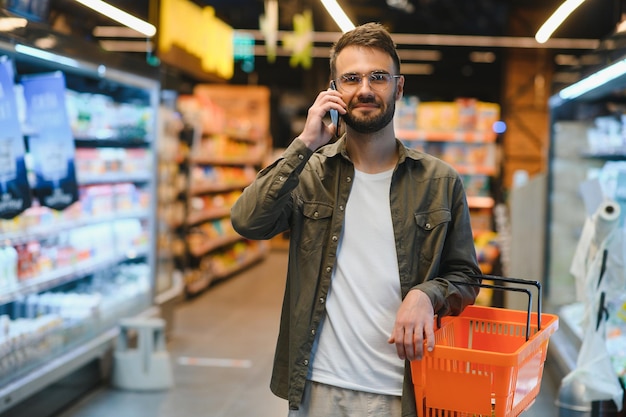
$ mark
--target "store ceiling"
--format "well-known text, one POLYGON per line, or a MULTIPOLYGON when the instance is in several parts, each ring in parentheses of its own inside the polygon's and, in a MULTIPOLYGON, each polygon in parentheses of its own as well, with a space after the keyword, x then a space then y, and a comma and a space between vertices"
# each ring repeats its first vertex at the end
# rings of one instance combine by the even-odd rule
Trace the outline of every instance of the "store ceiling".
MULTIPOLYGON (((496 40, 502 37, 515 36, 532 38, 542 22, 561 4, 563 0, 338 0, 355 24, 371 21, 381 21, 395 34, 426 34, 478 36, 496 40)), ((441 59, 437 62, 422 62, 433 67, 430 75, 412 76, 407 85, 414 86, 415 91, 408 91, 431 99, 448 99, 460 96, 474 96, 485 100, 498 101, 501 86, 505 48, 491 45, 480 47, 433 44, 407 46, 420 50, 440 51, 441 59), (470 52, 490 52, 494 61, 490 64, 471 62, 470 52)), ((624 8, 625 0, 586 0, 554 35, 559 38, 602 39, 612 33, 624 8)), ((214 7, 217 16, 234 28, 255 30, 259 28, 259 16, 264 13, 264 0, 195 0, 196 4, 214 7)), ((255 65, 258 75, 253 81, 279 88, 297 89, 308 80, 314 79, 309 72, 289 66, 287 57, 269 65, 263 57, 257 57, 255 65)), ((279 30, 293 31, 293 15, 307 9, 312 10, 315 30, 321 32, 338 32, 338 28, 330 18, 318 0, 279 0, 279 30)), ((92 13, 73 0, 51 0, 52 19, 63 15, 68 26, 85 37, 90 37, 93 26, 113 23, 92 13)), ((142 18, 149 19, 151 5, 157 4, 159 0, 108 0, 113 4, 142 18)), ((237 70, 235 82, 248 82, 250 75, 237 70)), ((327 63, 313 69, 327 71, 327 63)), ((575 54, 584 52, 579 50, 569 50, 575 54)))
MULTIPOLYGON (((499 36, 507 34, 509 21, 514 13, 521 11, 526 12, 533 11, 546 17, 561 4, 563 0, 340 0, 338 1, 355 24, 371 21, 382 21, 395 33, 447 34, 499 36)), ((576 11, 569 23, 555 35, 567 37, 599 38, 610 32, 616 21, 615 11, 618 6, 614 0, 589 0, 576 11)), ((258 16, 263 12, 264 2, 260 0, 201 0, 199 4, 211 5, 222 18, 236 28, 249 28, 258 27, 258 16)), ((324 9, 318 0, 280 0, 279 5, 282 17, 281 24, 287 30, 291 25, 291 17, 305 8, 324 14, 324 9)), ((315 21, 317 30, 337 30, 336 26, 326 18, 315 21)), ((533 25, 528 27, 527 36, 533 36, 537 28, 533 25)))

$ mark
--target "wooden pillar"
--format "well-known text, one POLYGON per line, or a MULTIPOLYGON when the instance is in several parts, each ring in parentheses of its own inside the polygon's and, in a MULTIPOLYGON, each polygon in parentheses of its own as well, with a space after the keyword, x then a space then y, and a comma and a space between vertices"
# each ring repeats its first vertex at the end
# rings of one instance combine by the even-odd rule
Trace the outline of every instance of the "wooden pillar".
MULTIPOLYGON (((518 170, 525 170, 530 177, 547 170, 547 160, 549 145, 549 111, 548 102, 554 69, 553 60, 553 51, 539 48, 510 48, 505 55, 502 112, 503 119, 507 125, 507 131, 504 136, 502 150, 502 184, 505 189, 511 189, 514 173, 518 170)), ((546 16, 537 16, 523 10, 515 10, 509 26, 510 36, 534 36, 534 31, 546 16)))

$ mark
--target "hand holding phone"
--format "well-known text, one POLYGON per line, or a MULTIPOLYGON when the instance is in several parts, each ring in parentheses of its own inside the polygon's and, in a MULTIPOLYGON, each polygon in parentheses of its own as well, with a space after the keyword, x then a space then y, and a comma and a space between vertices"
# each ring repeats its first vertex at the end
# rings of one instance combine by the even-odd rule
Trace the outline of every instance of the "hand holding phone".
MULTIPOLYGON (((330 113, 331 121, 336 127, 335 136, 339 137, 340 129, 340 118, 339 114, 337 110, 331 109, 329 113, 330 113)), ((337 90, 335 81, 331 79, 330 84, 330 88, 334 90, 337 90)))

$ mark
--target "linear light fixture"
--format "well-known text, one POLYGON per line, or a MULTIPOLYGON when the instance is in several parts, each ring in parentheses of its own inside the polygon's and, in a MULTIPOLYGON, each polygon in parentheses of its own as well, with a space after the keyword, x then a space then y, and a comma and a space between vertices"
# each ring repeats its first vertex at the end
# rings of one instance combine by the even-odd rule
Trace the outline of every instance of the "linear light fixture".
POLYGON ((61 64, 77 68, 81 68, 79 62, 71 58, 69 58, 39 49, 20 44, 15 44, 15 51, 19 53, 61 64))
POLYGON ((551 37, 554 32, 576 8, 577 8, 586 0, 565 0, 540 28, 537 32, 535 36, 536 41, 540 43, 544 43, 551 37))
POLYGON ((343 10, 336 0, 321 0, 321 2, 335 22, 339 27, 343 33, 351 30, 355 28, 355 26, 348 17, 343 10))
POLYGON ((149 37, 153 37, 156 33, 156 27, 153 25, 130 14, 103 1, 99 0, 74 0, 104 15, 149 37))
POLYGON ((626 74, 626 59, 622 59, 603 69, 565 88, 558 93, 559 97, 564 100, 576 98, 599 87, 600 87, 608 82, 626 74))

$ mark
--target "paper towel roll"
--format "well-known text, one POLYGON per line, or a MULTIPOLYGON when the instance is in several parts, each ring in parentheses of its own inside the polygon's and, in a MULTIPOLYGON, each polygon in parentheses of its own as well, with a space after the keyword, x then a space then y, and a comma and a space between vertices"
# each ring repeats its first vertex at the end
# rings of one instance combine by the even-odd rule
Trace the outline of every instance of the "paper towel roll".
POLYGON ((599 246, 607 237, 611 231, 615 229, 619 224, 620 212, 621 210, 619 205, 613 201, 605 201, 599 207, 594 215, 594 222, 595 228, 594 239, 594 243, 599 246))

